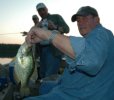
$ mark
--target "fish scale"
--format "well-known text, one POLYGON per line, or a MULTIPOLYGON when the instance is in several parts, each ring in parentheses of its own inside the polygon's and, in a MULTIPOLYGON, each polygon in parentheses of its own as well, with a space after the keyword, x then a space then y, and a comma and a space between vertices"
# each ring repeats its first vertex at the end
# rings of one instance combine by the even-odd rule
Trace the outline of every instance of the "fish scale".
POLYGON ((28 83, 31 76, 33 72, 35 67, 34 68, 34 63, 32 53, 32 46, 30 47, 25 41, 20 47, 17 53, 15 61, 14 72, 14 77, 17 84, 21 83, 20 89, 20 93, 22 97, 30 95, 30 90, 28 86, 28 83))

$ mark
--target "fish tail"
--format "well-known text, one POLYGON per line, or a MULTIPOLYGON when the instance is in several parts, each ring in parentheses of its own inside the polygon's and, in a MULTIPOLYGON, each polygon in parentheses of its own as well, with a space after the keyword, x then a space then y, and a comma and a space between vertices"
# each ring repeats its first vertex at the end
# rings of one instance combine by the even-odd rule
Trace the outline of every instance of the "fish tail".
POLYGON ((30 96, 30 89, 27 87, 21 87, 20 89, 20 93, 22 97, 30 96))

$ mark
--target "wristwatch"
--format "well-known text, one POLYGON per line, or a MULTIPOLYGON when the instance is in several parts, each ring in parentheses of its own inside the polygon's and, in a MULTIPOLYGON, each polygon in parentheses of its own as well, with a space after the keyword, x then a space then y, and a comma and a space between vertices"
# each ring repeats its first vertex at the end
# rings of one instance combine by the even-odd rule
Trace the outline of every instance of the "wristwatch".
POLYGON ((59 32, 60 31, 54 30, 53 31, 52 29, 51 34, 48 39, 50 43, 51 43, 54 38, 56 37, 59 32))

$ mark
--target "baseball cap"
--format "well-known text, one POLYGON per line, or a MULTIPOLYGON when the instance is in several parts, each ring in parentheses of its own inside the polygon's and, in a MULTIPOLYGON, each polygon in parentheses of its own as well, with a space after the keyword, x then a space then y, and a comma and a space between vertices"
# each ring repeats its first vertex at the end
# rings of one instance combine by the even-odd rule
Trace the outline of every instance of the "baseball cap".
POLYGON ((46 5, 43 3, 38 3, 36 6, 37 11, 38 10, 42 8, 46 8, 46 5))
POLYGON ((82 7, 78 10, 76 14, 74 14, 71 18, 72 22, 74 22, 78 19, 75 17, 80 16, 86 16, 90 15, 94 16, 98 16, 98 13, 96 9, 92 7, 88 6, 83 6, 85 7, 82 7))

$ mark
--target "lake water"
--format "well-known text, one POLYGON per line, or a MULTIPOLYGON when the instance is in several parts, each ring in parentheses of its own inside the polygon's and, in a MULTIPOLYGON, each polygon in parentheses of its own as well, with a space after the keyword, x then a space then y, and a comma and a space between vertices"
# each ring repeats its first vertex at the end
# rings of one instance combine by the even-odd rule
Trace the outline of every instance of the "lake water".
POLYGON ((13 58, 0 58, 0 64, 5 64, 9 63, 12 59, 13 58))
MULTIPOLYGON (((22 44, 25 40, 25 36, 21 36, 23 35, 19 33, 11 33, 1 34, 0 32, 0 43, 1 43, 5 44, 3 43, 8 44, 22 44)), ((12 59, 10 58, 0 58, 0 62, 1 64, 5 64, 9 63, 12 59)))

